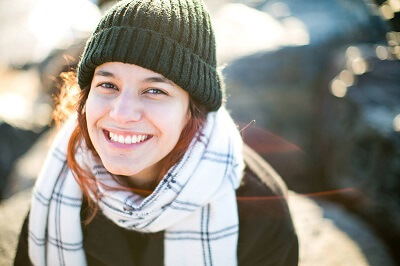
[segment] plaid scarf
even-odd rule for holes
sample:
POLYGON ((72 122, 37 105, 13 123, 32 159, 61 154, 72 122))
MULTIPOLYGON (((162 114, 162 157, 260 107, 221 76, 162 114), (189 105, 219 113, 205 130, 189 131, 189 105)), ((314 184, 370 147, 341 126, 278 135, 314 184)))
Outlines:
MULTIPOLYGON (((242 155, 242 141, 239 133, 230 116, 223 107, 216 112, 209 112, 205 126, 192 142, 182 159, 168 171, 151 195, 144 198, 131 192, 106 190, 99 183, 98 188, 103 196, 99 202, 100 210, 116 224, 126 229, 144 232, 153 232, 164 231, 164 265, 237 265, 238 217, 235 190, 240 184, 244 165, 242 155)), ((69 137, 77 122, 69 121, 57 136, 34 188, 29 221, 29 255, 34 265, 86 265, 80 216, 82 193, 66 162, 66 151, 69 137)), ((100 159, 94 157, 91 152, 81 149, 77 157, 82 166, 91 171, 101 183, 111 186, 117 185, 109 173, 102 165, 100 159)))

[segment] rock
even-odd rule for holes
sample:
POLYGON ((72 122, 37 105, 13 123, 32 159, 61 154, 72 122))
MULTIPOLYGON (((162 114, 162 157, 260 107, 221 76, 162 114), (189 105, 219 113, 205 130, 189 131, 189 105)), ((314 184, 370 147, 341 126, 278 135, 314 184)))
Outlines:
POLYGON ((0 123, 0 151, 1 149, 0 158, 0 199, 6 191, 4 189, 9 175, 13 166, 15 160, 20 156, 25 153, 34 142, 41 133, 36 133, 29 130, 25 130, 13 127, 6 123, 0 123))
POLYGON ((23 221, 27 213, 29 207, 32 187, 44 162, 48 150, 54 136, 54 130, 50 130, 41 135, 25 154, 18 159, 12 169, 6 188, 5 199, 0 202, 0 265, 12 265, 14 258, 19 235, 23 221))
POLYGON ((46 156, 54 136, 55 130, 51 129, 46 132, 40 136, 38 140, 33 144, 27 152, 16 161, 9 175, 7 184, 5 186, 4 192, 2 196, 4 199, 8 198, 17 193, 23 190, 31 188, 34 184, 37 178, 46 156))
POLYGON ((338 205, 324 200, 321 197, 317 198, 308 197, 293 193, 289 193, 289 205, 298 235, 300 247, 300 258, 299 265, 305 266, 308 265, 331 266, 342 265, 373 266, 388 265, 395 265, 385 245, 380 238, 375 235, 370 227, 364 222, 338 205))
MULTIPOLYGON (((263 25, 253 24, 254 28, 259 29, 259 34, 267 34, 268 28, 273 29, 277 23, 283 26, 290 19, 297 19, 303 22, 310 40, 308 45, 286 46, 284 40, 280 40, 280 46, 271 50, 267 45, 263 52, 259 52, 231 60, 228 66, 224 68, 223 73, 226 79, 228 96, 227 104, 235 120, 246 124, 255 119, 257 128, 270 132, 299 148, 294 151, 278 151, 262 154, 277 170, 288 184, 290 188, 298 192, 304 193, 322 190, 324 181, 321 177, 321 168, 320 159, 315 151, 315 135, 319 128, 318 122, 315 118, 319 111, 320 93, 319 87, 328 85, 321 83, 321 79, 329 65, 332 54, 338 48, 357 42, 385 43, 385 33, 389 28, 381 18, 373 14, 365 1, 310 1, 306 3, 290 0, 281 2, 275 1, 248 1, 249 5, 255 7, 259 13, 264 13, 275 19, 270 25, 263 25)), ((243 21, 242 17, 237 17, 235 29, 237 38, 241 38, 239 20, 243 21)), ((225 38, 226 43, 233 47, 238 43, 225 38)), ((252 53, 253 48, 249 46, 247 52, 252 53)), ((230 52, 229 47, 225 47, 226 53, 230 52)), ((260 152, 256 144, 254 149, 260 152)), ((227 26, 231 26, 231 21, 227 26)))
POLYGON ((15 195, 11 198, 0 203, 0 265, 11 265, 14 259, 19 236, 22 227, 23 221, 27 213, 29 207, 31 192, 30 188, 15 195))
MULTIPOLYGON (((227 85, 227 105, 236 121, 241 122, 242 128, 253 120, 257 121, 242 131, 245 141, 268 160, 282 176, 290 189, 302 193, 338 190, 331 198, 342 203, 365 219, 385 240, 395 256, 400 248, 399 181, 400 172, 399 143, 400 119, 399 75, 400 41, 399 33, 391 32, 387 23, 378 15, 376 7, 369 1, 360 0, 350 1, 310 1, 306 3, 293 0, 279 1, 248 0, 243 2, 273 18, 282 25, 293 17, 301 21, 309 33, 309 45, 282 46, 275 47, 230 60, 229 64, 223 71, 227 85), (353 189, 352 193, 340 193, 344 189, 353 189)), ((265 34, 264 24, 258 33, 265 34)), ((234 46, 235 42, 226 41, 234 46)), ((237 32, 237 39, 242 35, 237 32)), ((253 51, 250 46, 249 53, 253 51)))
MULTIPOLYGON (((400 198, 399 194, 400 186, 400 60, 380 60, 375 57, 368 58, 365 54, 370 50, 376 51, 377 46, 365 46, 361 47, 352 47, 350 51, 356 51, 361 57, 350 60, 365 60, 367 66, 367 71, 361 75, 354 75, 354 84, 346 87, 343 71, 349 71, 346 65, 337 64, 330 73, 338 73, 329 87, 322 92, 320 114, 317 121, 320 127, 315 147, 318 152, 318 157, 325 158, 321 163, 326 187, 332 189, 353 188, 355 193, 335 195, 331 198, 341 202, 368 221, 390 246, 398 261, 400 261, 399 251, 400 247, 400 198)), ((344 62, 348 61, 349 48, 346 52, 339 52, 335 58, 342 58, 344 62)), ((333 79, 330 75, 327 79, 333 79)))

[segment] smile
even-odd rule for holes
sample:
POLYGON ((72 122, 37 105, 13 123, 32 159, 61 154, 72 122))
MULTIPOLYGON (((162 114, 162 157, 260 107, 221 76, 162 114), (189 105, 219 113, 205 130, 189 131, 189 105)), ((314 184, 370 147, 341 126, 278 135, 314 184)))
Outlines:
POLYGON ((135 144, 143 142, 151 138, 151 135, 144 135, 146 134, 137 135, 131 134, 133 135, 122 135, 109 131, 107 135, 110 141, 122 144, 135 144))

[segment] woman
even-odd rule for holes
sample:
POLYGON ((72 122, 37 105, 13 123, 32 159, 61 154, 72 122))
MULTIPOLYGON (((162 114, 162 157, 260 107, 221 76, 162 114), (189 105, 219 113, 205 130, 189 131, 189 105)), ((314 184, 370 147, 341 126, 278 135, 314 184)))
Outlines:
MULTIPOLYGON (((79 64, 77 75, 80 91, 76 113, 65 124, 55 140, 43 170, 35 186, 30 213, 23 227, 15 261, 16 265, 30 264, 39 265, 287 265, 297 265, 298 244, 284 195, 284 185, 268 164, 251 150, 243 145, 239 132, 223 105, 223 85, 217 70, 215 44, 209 16, 200 0, 148 1, 131 0, 118 3, 107 12, 87 43, 79 64)), ((67 89, 65 97, 72 96, 67 89)))

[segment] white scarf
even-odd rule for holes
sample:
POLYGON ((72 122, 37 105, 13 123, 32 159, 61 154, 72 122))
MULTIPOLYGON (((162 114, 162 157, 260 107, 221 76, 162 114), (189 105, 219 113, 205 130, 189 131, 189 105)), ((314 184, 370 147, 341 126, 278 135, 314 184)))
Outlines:
MULTIPOLYGON (((104 195, 99 203, 100 210, 116 224, 127 229, 143 232, 153 232, 164 231, 164 265, 237 265, 238 217, 235 190, 240 184, 243 170, 242 139, 232 119, 223 107, 216 112, 209 113, 204 127, 198 141, 193 141, 180 162, 170 169, 151 195, 144 198, 131 192, 106 190, 99 185, 99 189, 104 195)), ((55 139, 34 189, 29 220, 29 255, 33 265, 86 265, 80 216, 82 193, 66 162, 66 151, 69 137, 77 122, 69 121, 55 139)), ((99 160, 93 157, 90 152, 83 152, 80 162, 85 167, 91 170, 98 180, 112 186, 116 184, 99 160)))

